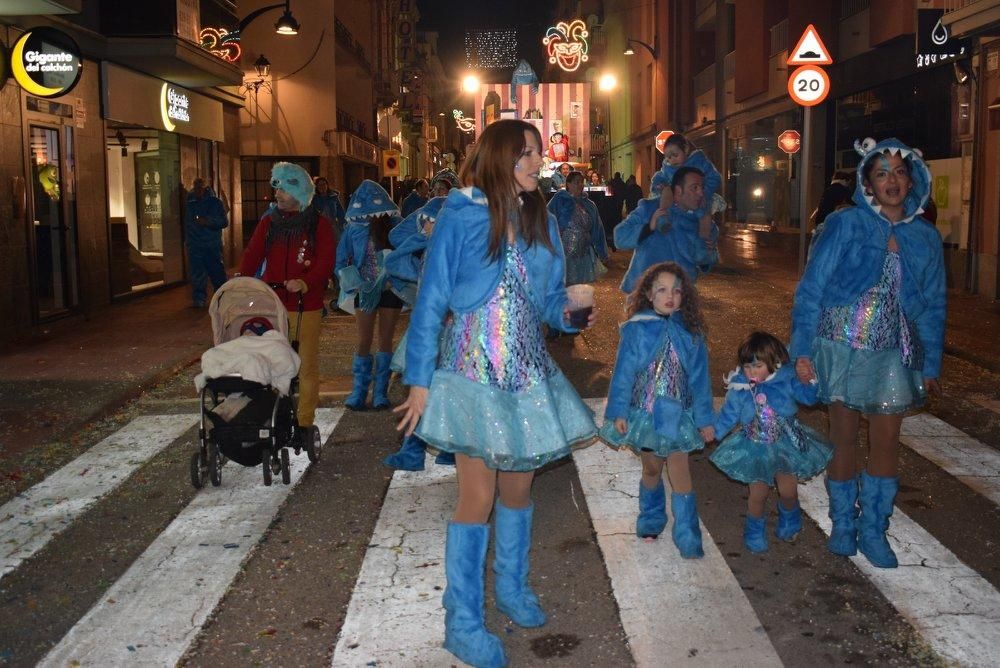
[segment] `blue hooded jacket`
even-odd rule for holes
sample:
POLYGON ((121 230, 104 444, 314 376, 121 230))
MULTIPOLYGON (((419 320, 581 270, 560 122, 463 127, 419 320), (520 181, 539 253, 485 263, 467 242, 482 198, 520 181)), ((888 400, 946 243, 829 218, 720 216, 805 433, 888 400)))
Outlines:
POLYGON ((228 226, 228 220, 223 203, 213 192, 210 188, 206 187, 202 197, 198 199, 192 191, 187 196, 184 213, 185 240, 188 245, 203 248, 221 249, 222 245, 221 230, 228 226), (208 225, 201 225, 195 222, 195 216, 203 216, 207 221, 208 225))
POLYGON ((591 228, 590 232, 593 246, 598 257, 604 260, 608 260, 608 250, 602 220, 595 204, 586 195, 576 198, 566 190, 560 190, 552 198, 547 205, 548 209, 556 218, 560 231, 565 231, 569 227, 577 202, 583 207, 591 219, 591 228))
POLYGON ((650 231, 648 225, 653 214, 659 207, 659 199, 648 198, 639 202, 638 206, 614 229, 614 242, 618 249, 635 249, 628 269, 619 288, 627 295, 633 291, 639 278, 646 269, 659 262, 672 261, 680 265, 690 280, 696 281, 699 271, 697 262, 699 245, 704 248, 704 244, 698 235, 699 219, 697 212, 686 211, 675 205, 670 210, 671 227, 666 233, 650 231))
POLYGON ((424 252, 429 241, 429 236, 425 233, 426 225, 435 222, 446 197, 437 197, 432 199, 423 207, 412 214, 390 232, 390 241, 395 249, 386 256, 385 263, 386 270, 394 286, 398 286, 397 294, 412 306, 418 283, 422 272, 424 252), (397 235, 398 242, 393 240, 393 234, 412 220, 413 232, 407 235, 397 235))
POLYGON ((432 198, 423 206, 404 217, 402 221, 391 230, 389 237, 390 244, 395 248, 399 248, 408 238, 422 229, 422 219, 435 220, 446 199, 444 196, 432 198))
POLYGON ((756 409, 754 392, 765 395, 767 404, 783 417, 787 418, 797 415, 798 404, 813 405, 817 400, 817 383, 805 384, 798 380, 792 364, 785 364, 761 382, 754 385, 752 393, 750 381, 740 369, 733 370, 724 380, 727 391, 724 403, 715 421, 716 436, 720 441, 736 424, 745 425, 751 423, 756 415, 756 409))
MULTIPOLYGON (((711 206, 713 195, 718 192, 721 187, 722 181, 721 175, 701 149, 696 149, 687 156, 682 166, 695 168, 702 172, 704 179, 703 185, 704 191, 704 205, 696 212, 699 218, 709 211, 711 206)), ((680 167, 671 166, 664 159, 660 172, 667 179, 667 188, 671 184, 675 173, 680 167)))
POLYGON ((943 261, 942 237, 936 228, 920 216, 929 196, 931 179, 929 170, 919 155, 894 138, 877 143, 859 163, 854 200, 857 206, 839 210, 828 216, 814 242, 805 271, 796 290, 792 314, 792 333, 790 351, 792 358, 809 357, 823 308, 851 305, 880 279, 890 234, 896 238, 902 267, 900 302, 905 316, 915 324, 924 352, 923 377, 935 379, 939 377, 942 356, 946 302, 946 282, 943 261), (877 158, 886 149, 897 151, 910 163, 912 186, 904 202, 904 220, 894 224, 884 217, 871 196, 865 194, 862 169, 869 160, 877 158))
POLYGON ((711 387, 708 374, 708 360, 706 344, 701 335, 691 333, 684 325, 683 317, 678 311, 665 318, 649 308, 634 315, 620 327, 620 341, 610 386, 605 414, 605 421, 628 417, 634 383, 640 372, 650 364, 669 339, 676 351, 682 367, 687 375, 688 386, 692 399, 692 416, 696 427, 700 428, 712 425, 714 420, 711 387))
POLYGON ((366 255, 369 237, 369 218, 388 213, 392 219, 392 226, 398 225, 400 221, 398 209, 384 189, 379 184, 366 179, 353 193, 349 202, 346 218, 348 223, 340 237, 337 249, 335 270, 338 274, 345 267, 352 264, 358 265, 366 255))
POLYGON ((415 211, 423 206, 427 203, 428 199, 421 196, 415 189, 405 197, 401 204, 401 212, 403 217, 407 217, 415 211))
MULTIPOLYGON (((451 190, 439 215, 426 252, 421 285, 411 319, 407 341, 405 383, 412 386, 428 387, 438 359, 438 341, 444 317, 450 311, 457 314, 473 311, 487 301, 495 292, 503 273, 504 255, 495 260, 488 255, 490 216, 485 195, 475 187, 451 190)), ((568 301, 564 281, 565 268, 561 243, 555 218, 548 215, 548 232, 553 251, 538 242, 529 247, 519 235, 517 245, 524 257, 532 301, 537 308, 540 320, 559 330, 575 332, 564 320, 564 310, 568 301)))

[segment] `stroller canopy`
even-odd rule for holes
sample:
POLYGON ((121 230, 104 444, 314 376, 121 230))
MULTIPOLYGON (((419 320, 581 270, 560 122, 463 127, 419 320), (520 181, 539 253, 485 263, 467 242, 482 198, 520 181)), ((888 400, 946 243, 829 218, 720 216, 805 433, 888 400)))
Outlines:
POLYGON ((264 282, 253 277, 242 276, 229 279, 213 296, 209 308, 212 325, 214 346, 241 337, 247 328, 258 334, 270 328, 280 333, 287 339, 289 326, 287 311, 276 293, 264 282))

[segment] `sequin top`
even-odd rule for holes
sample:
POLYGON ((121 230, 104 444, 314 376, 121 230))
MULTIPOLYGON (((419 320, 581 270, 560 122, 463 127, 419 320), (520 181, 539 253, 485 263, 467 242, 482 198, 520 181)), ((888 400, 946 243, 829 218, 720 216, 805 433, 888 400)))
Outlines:
POLYGON ((439 365, 440 369, 455 373, 475 382, 509 392, 521 392, 545 381, 558 370, 545 346, 539 316, 528 294, 527 272, 522 254, 515 245, 507 245, 501 279, 494 293, 483 305, 472 311, 455 315, 451 328, 446 332, 439 365))
POLYGON ((359 269, 359 273, 364 281, 374 281, 379 273, 378 267, 377 252, 373 242, 370 238, 367 244, 364 258, 359 269))
POLYGON ((587 212, 581 204, 574 201, 574 210, 568 226, 560 234, 564 249, 564 253, 567 258, 588 257, 592 243, 591 228, 592 223, 587 212))
POLYGON ((796 419, 783 417, 767 403, 767 397, 763 392, 757 393, 752 390, 754 399, 755 415, 754 419, 742 427, 742 434, 754 442, 766 444, 774 444, 784 435, 788 437, 792 443, 801 449, 803 442, 802 430, 796 419))
POLYGON ((691 408, 692 402, 688 388, 687 377, 672 342, 667 338, 665 344, 646 368, 637 375, 634 385, 630 405, 652 413, 655 400, 660 397, 672 398, 679 401, 685 410, 691 408))
POLYGON ((877 351, 899 349, 904 364, 912 368, 921 356, 915 328, 906 318, 899 300, 902 272, 901 262, 898 252, 887 252, 879 281, 861 295, 853 305, 825 308, 820 316, 819 337, 848 344, 852 349, 877 351))

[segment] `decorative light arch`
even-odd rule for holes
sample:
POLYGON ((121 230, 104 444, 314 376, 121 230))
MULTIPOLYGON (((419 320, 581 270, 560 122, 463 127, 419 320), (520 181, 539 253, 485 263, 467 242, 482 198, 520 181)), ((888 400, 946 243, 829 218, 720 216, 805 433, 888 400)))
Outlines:
POLYGON ((576 19, 570 22, 561 21, 548 29, 542 41, 547 50, 549 63, 556 64, 566 72, 572 72, 577 70, 581 64, 589 60, 589 45, 587 39, 589 35, 586 24, 582 19, 576 19))
POLYGON ((229 31, 223 28, 206 27, 202 29, 199 35, 202 48, 222 59, 231 63, 237 62, 241 57, 240 31, 229 31))
POLYGON ((461 110, 453 109, 453 115, 456 121, 456 124, 459 130, 465 133, 470 133, 474 131, 475 127, 475 123, 473 119, 464 118, 464 112, 461 110))

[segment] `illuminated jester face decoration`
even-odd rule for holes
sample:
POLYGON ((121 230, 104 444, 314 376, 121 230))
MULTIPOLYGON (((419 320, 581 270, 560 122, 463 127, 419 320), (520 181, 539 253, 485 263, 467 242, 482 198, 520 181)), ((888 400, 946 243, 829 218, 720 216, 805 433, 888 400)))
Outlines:
POLYGON ((558 64, 560 68, 567 72, 572 72, 578 69, 580 64, 589 60, 588 52, 589 48, 587 40, 589 33, 583 20, 577 18, 571 22, 560 22, 548 29, 546 35, 543 39, 543 45, 546 46, 550 64, 558 64))

